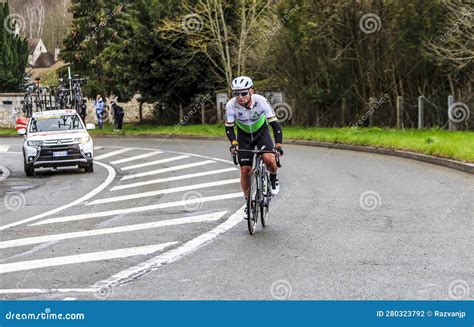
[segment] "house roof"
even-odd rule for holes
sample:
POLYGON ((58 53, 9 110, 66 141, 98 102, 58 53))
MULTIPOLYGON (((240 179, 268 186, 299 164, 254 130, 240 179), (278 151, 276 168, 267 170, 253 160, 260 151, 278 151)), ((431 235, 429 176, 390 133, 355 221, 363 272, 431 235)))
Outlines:
POLYGON ((32 38, 28 40, 28 49, 30 54, 33 53, 41 39, 37 38, 32 38))

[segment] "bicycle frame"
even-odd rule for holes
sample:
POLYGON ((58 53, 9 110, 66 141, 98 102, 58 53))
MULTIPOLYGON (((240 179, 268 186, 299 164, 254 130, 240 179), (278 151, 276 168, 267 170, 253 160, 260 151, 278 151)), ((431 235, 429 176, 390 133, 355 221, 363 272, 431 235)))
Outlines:
MULTIPOLYGON (((260 212, 261 221, 264 228, 267 222, 267 215, 272 197, 269 186, 270 184, 270 180, 269 173, 262 157, 262 153, 272 153, 276 155, 277 165, 280 167, 278 152, 270 150, 239 150, 236 152, 250 152, 254 154, 254 157, 250 183, 249 193, 247 201, 248 221, 248 226, 250 234, 255 233, 258 217, 258 210, 260 212)), ((236 155, 233 155, 234 164, 237 164, 236 155)))

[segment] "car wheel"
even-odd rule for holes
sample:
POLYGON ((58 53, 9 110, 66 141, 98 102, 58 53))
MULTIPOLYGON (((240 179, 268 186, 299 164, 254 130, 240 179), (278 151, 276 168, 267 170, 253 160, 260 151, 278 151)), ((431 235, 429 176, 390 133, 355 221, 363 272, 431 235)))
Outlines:
POLYGON ((92 173, 93 171, 93 164, 91 161, 91 163, 84 167, 84 171, 87 173, 92 173))
POLYGON ((25 163, 24 165, 24 169, 26 176, 30 177, 35 175, 35 170, 34 168, 29 166, 25 163))

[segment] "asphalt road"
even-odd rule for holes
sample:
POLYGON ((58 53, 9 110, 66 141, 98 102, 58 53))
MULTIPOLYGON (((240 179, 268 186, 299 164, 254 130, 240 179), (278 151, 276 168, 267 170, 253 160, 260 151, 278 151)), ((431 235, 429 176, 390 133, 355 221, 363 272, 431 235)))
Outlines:
POLYGON ((243 203, 238 182, 239 174, 230 161, 227 142, 187 140, 95 138, 95 173, 86 174, 76 169, 43 170, 36 178, 27 178, 23 172, 20 138, 0 138, 0 166, 6 167, 11 174, 0 175, 0 297, 6 299, 345 299, 473 299, 474 175, 401 158, 348 151, 299 146, 287 146, 280 175, 281 191, 272 203, 269 225, 250 237, 241 210, 243 203))

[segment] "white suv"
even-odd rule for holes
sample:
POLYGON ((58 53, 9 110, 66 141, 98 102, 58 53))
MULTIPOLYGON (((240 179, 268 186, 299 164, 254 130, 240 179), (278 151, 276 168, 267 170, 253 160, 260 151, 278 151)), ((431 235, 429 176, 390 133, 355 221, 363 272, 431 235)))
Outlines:
POLYGON ((26 129, 18 129, 18 135, 24 135, 23 151, 24 161, 24 169, 27 176, 34 176, 35 168, 46 167, 78 166, 80 168, 84 168, 85 172, 93 172, 93 142, 87 130, 96 128, 94 124, 88 124, 84 128, 84 123, 75 110, 71 109, 64 110, 55 110, 36 112, 30 118, 26 129))

